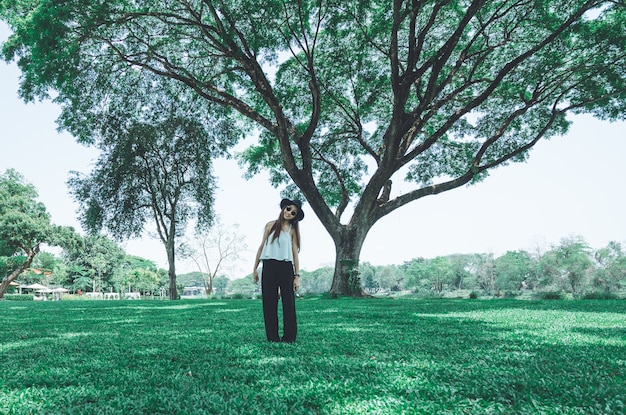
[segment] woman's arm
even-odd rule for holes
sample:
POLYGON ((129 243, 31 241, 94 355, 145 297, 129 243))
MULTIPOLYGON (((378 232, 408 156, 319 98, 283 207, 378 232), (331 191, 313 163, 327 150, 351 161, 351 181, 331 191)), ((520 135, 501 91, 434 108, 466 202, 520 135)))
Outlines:
POLYGON ((258 283, 259 278, 258 273, 258 267, 260 262, 260 258, 263 248, 268 237, 272 226, 274 223, 273 221, 266 224, 264 231, 264 235, 260 245, 257 251, 254 264, 253 273, 253 279, 254 283, 258 283))
POLYGON ((294 272, 295 276, 294 278, 293 287, 294 291, 298 291, 300 283, 299 280, 299 259, 298 255, 299 249, 295 236, 295 233, 292 229, 292 244, 293 260, 294 272))

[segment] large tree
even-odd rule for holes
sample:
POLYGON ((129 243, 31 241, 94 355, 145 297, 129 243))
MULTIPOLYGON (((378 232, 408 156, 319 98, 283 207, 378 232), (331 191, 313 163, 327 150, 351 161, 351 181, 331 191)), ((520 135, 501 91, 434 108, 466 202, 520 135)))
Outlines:
POLYGON ((152 223, 167 255, 168 263, 170 300, 178 298, 176 286, 176 260, 177 238, 184 234, 188 220, 195 216, 198 229, 206 229, 211 225, 213 217, 213 196, 215 185, 212 173, 212 159, 221 154, 236 138, 230 123, 217 117, 219 108, 208 112, 208 103, 173 81, 135 70, 117 76, 114 82, 106 78, 91 88, 91 94, 83 94, 73 97, 72 106, 67 106, 60 118, 62 125, 84 141, 96 143, 102 152, 92 172, 86 177, 75 173, 68 183, 81 207, 80 216, 82 224, 92 233, 98 233, 104 228, 119 240, 141 235, 147 223, 152 223))
POLYGON ((530 149, 541 139, 566 133, 569 113, 589 113, 604 119, 623 118, 626 100, 626 8, 621 0, 393 0, 228 0, 214 1, 192 0, 93 1, 34 0, 9 6, 3 12, 15 33, 4 46, 5 59, 16 59, 24 74, 21 92, 26 99, 46 94, 51 87, 59 93, 56 100, 67 105, 79 92, 75 79, 89 80, 140 68, 178 81, 208 101, 233 109, 261 129, 260 141, 243 154, 251 173, 269 168, 274 185, 286 184, 291 193, 297 186, 331 236, 337 249, 332 293, 360 293, 357 266, 362 245, 371 227, 382 217, 415 200, 477 182, 498 166, 526 160, 530 149), (399 180, 406 180, 412 187, 398 191, 399 180))
POLYGON ((29 268, 43 244, 66 247, 71 245, 71 241, 77 238, 72 228, 53 225, 45 206, 37 200, 38 194, 34 186, 26 181, 22 175, 12 168, 0 175, 0 299, 2 299, 10 284, 29 268))

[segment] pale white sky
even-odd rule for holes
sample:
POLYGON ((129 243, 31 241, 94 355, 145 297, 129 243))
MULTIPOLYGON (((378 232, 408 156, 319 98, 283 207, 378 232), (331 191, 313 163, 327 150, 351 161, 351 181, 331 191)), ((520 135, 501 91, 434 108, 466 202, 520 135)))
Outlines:
MULTIPOLYGON (((539 143, 532 152, 529 162, 498 168, 481 184, 421 199, 381 219, 369 233, 360 259, 378 265, 399 264, 420 256, 428 258, 457 253, 504 253, 508 250, 546 248, 571 235, 582 235, 593 248, 603 247, 611 240, 626 242, 626 193, 623 188, 626 177, 626 122, 608 123, 586 117, 577 117, 568 135, 539 143)), ((15 64, 0 63, 0 172, 13 167, 36 187, 55 224, 72 226, 81 229, 76 216, 77 205, 69 195, 66 184, 70 169, 88 173, 97 153, 76 143, 71 135, 57 133, 55 121, 61 109, 47 101, 28 105, 19 99, 17 92, 20 73, 15 64)), ((230 267, 230 277, 239 278, 250 273, 264 224, 278 216, 279 190, 272 188, 264 173, 246 182, 242 177, 243 172, 235 160, 219 160, 214 163, 219 184, 216 194, 216 211, 225 225, 237 224, 249 248, 240 261, 230 267)), ((334 244, 317 218, 305 203, 306 218, 301 224, 302 239, 301 269, 312 271, 321 266, 334 264, 334 244)), ((147 236, 140 240, 123 243, 127 253, 147 258, 166 268, 165 250, 159 242, 147 236)), ((196 270, 191 263, 178 263, 179 274, 196 270)), ((0 22, 0 43, 8 37, 7 27, 0 22)))

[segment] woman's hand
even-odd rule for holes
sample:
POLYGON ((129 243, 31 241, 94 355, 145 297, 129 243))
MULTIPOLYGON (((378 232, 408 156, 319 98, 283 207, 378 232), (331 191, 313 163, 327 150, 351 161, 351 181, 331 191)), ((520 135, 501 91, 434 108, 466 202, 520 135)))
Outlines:
POLYGON ((300 285, 299 280, 299 276, 295 276, 293 283, 293 286, 294 292, 297 292, 299 288, 300 285))
POLYGON ((253 272, 253 280, 255 284, 257 284, 259 280, 258 270, 255 269, 253 272))

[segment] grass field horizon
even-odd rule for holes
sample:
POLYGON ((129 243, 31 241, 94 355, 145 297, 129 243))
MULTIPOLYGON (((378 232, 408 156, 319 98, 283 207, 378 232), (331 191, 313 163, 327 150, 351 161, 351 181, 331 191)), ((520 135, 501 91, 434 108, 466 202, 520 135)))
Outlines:
POLYGON ((265 342, 260 300, 1 302, 2 330, 0 334, 0 414, 413 414, 621 414, 626 410, 626 301, 530 301, 508 300, 334 299, 310 296, 297 302, 299 326, 298 343, 291 345, 265 342))

